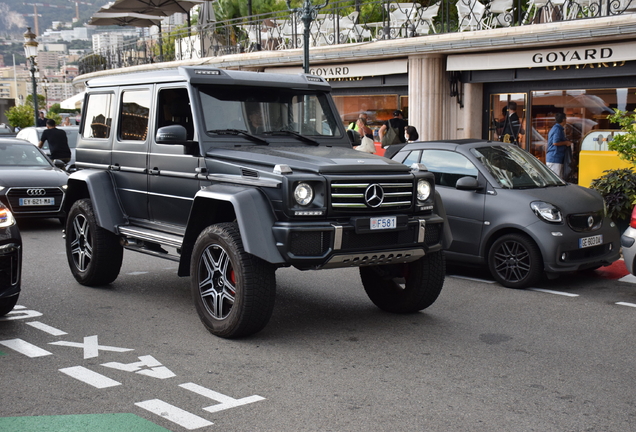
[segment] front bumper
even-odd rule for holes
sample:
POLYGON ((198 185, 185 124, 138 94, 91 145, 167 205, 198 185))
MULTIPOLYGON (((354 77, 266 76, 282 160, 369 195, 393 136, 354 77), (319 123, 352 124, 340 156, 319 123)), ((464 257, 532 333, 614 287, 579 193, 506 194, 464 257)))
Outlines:
POLYGON ((401 263, 414 261, 428 253, 439 251, 442 247, 444 219, 433 214, 419 217, 397 216, 397 225, 396 229, 374 230, 369 229, 369 217, 354 217, 345 222, 277 222, 273 228, 273 232, 278 250, 288 264, 300 269, 338 268, 401 263))
POLYGON ((621 237, 621 242, 623 258, 627 269, 633 275, 636 267, 634 264, 636 257, 636 229, 628 227, 621 237))
POLYGON ((566 226, 547 225, 536 240, 540 247, 544 258, 544 268, 546 272, 555 273, 572 272, 609 265, 620 258, 620 234, 617 227, 609 218, 605 218, 600 229, 589 232, 576 232, 566 226), (602 235, 602 244, 581 248, 580 239, 602 235))
POLYGON ((9 242, 0 246, 0 298, 10 297, 19 293, 20 292, 21 270, 21 261, 22 253, 20 243, 9 242))

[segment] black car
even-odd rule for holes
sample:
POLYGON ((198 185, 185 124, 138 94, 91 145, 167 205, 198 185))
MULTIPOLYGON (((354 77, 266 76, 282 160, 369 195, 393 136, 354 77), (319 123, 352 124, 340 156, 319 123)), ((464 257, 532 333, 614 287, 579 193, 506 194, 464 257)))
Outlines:
POLYGON ((494 278, 504 286, 516 288, 528 287, 539 282, 545 272, 549 276, 607 265, 620 258, 620 232, 605 212, 603 199, 596 191, 564 182, 534 156, 515 145, 474 139, 431 142, 420 142, 388 147, 388 157, 405 164, 422 163, 434 174, 436 187, 442 198, 454 241, 446 252, 447 260, 464 263, 487 264, 494 278))
POLYGON ((4 316, 11 311, 17 302, 20 291, 22 251, 22 245, 20 233, 16 222, 11 213, 5 206, 0 203, 0 316, 4 316))
POLYGON ((13 214, 17 219, 29 217, 52 218, 63 218, 65 214, 62 207, 65 195, 67 184, 68 173, 54 165, 41 149, 23 140, 15 138, 0 138, 0 202, 10 209, 13 214))

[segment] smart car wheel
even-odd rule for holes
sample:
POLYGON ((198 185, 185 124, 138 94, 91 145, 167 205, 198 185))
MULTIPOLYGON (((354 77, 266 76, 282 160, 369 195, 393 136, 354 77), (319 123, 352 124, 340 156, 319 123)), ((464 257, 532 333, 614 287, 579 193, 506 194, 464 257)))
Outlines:
POLYGON ((244 251, 239 229, 235 223, 224 223, 207 227, 199 236, 194 247, 191 264, 191 289, 196 309, 202 322, 211 333, 224 338, 234 338, 253 334, 264 328, 271 316, 274 306, 276 286, 274 266, 244 251))
POLYGON ((527 236, 520 234, 507 234, 496 240, 490 249, 488 256, 488 263, 490 271, 495 280, 504 286, 511 288, 525 288, 533 285, 539 282, 543 274, 543 263, 540 251, 537 245, 527 236))
POLYGON ((123 256, 123 249, 116 235, 98 226, 94 214, 90 199, 82 199, 74 203, 68 215, 66 223, 66 248, 67 258, 72 274, 80 284, 90 286, 99 286, 109 284, 117 278, 121 267, 123 256))
POLYGON ((373 303, 382 310, 394 313, 413 313, 426 308, 433 304, 441 291, 445 277, 445 259, 442 251, 429 254, 411 263, 360 267, 360 274, 365 291, 373 303))

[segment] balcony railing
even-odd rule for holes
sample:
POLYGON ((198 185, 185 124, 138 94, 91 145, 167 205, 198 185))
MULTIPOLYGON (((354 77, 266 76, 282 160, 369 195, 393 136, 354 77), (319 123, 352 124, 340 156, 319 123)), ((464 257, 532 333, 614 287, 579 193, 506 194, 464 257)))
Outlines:
MULTIPOLYGON (((548 22, 590 19, 636 12, 636 0, 484 0, 484 4, 478 0, 426 0, 409 2, 348 0, 331 2, 316 15, 310 26, 309 43, 312 47, 424 36, 435 34, 469 31, 485 31, 496 28, 529 25, 548 22)), ((219 22, 201 23, 196 26, 164 32, 96 51, 80 59, 80 74, 143 64, 179 60, 193 59, 259 51, 295 49, 303 46, 304 25, 298 14, 282 11, 219 22)))

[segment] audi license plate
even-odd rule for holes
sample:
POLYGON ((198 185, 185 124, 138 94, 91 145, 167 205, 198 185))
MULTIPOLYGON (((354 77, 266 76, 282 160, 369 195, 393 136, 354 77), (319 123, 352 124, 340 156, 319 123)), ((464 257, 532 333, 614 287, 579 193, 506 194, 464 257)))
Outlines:
POLYGON ((19 205, 22 206, 36 206, 51 205, 55 205, 55 200, 52 196, 47 198, 20 198, 19 201, 19 205))
POLYGON ((370 229, 373 230, 391 229, 395 229, 397 225, 396 224, 397 219, 396 216, 390 216, 388 217, 374 217, 370 218, 370 229))
POLYGON ((585 248, 594 246, 599 245, 603 243, 603 236, 601 235, 595 235, 597 236, 588 237, 579 239, 579 248, 585 248))

